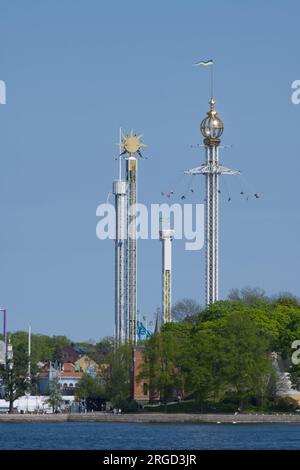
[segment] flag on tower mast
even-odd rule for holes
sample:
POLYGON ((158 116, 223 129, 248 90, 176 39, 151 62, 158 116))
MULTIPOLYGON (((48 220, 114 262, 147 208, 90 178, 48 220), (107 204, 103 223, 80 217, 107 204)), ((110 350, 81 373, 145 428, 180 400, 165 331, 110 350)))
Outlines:
POLYGON ((214 61, 213 59, 210 59, 206 60, 202 60, 197 62, 192 65, 195 66, 202 66, 206 67, 210 65, 211 65, 210 72, 210 83, 211 99, 215 98, 214 97, 214 61))
POLYGON ((200 61, 193 64, 193 66, 201 66, 199 65, 205 66, 205 67, 209 65, 213 65, 214 63, 215 62, 211 59, 204 61, 200 61))

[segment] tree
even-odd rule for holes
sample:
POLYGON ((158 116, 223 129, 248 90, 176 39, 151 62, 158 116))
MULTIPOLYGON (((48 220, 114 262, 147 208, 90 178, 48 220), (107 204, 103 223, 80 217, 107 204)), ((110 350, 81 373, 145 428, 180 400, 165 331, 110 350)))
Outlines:
POLYGON ((13 405, 15 400, 16 400, 25 393, 26 387, 25 376, 24 374, 20 374, 19 370, 15 365, 8 363, 5 368, 2 368, 2 381, 4 388, 4 399, 9 402, 9 413, 13 413, 13 405))
POLYGON ((200 327, 195 330, 191 337, 191 344, 190 359, 188 365, 189 366, 187 383, 189 384, 189 388, 193 393, 196 400, 201 404, 206 401, 210 401, 217 402, 224 398, 224 379, 222 367, 222 362, 221 349, 219 346, 220 337, 218 333, 210 324, 205 327, 200 327))
POLYGON ((288 292, 282 292, 278 294, 274 296, 273 296, 272 300, 278 305, 293 306, 299 308, 300 306, 300 301, 299 297, 294 296, 292 293, 288 292))
POLYGON ((191 323, 182 322, 168 324, 163 327, 160 333, 153 335, 146 344, 145 361, 140 378, 148 378, 150 389, 159 392, 161 400, 165 403, 173 397, 179 389, 184 389, 186 395, 191 393, 200 404, 206 401, 215 403, 229 398, 242 404, 253 398, 262 405, 275 381, 270 357, 271 345, 273 341, 280 333, 269 303, 266 308, 260 308, 256 305, 250 306, 237 302, 217 302, 198 314, 191 323))
POLYGON ((183 321, 185 320, 193 317, 199 313, 201 309, 200 305, 195 301, 193 299, 187 298, 183 298, 175 303, 172 309, 172 319, 175 321, 183 321))
POLYGON ((166 404, 168 401, 177 397, 179 393, 188 388, 188 374, 190 370, 190 355, 191 351, 190 344, 190 339, 192 327, 190 323, 169 323, 164 325, 160 333, 154 333, 145 344, 144 363, 140 374, 137 380, 147 379, 149 385, 150 395, 155 398, 159 397, 162 402, 166 404))
POLYGON ((176 348, 175 341, 172 335, 162 334, 154 334, 150 339, 145 354, 145 365, 138 379, 147 378, 149 381, 149 385, 150 393, 157 395, 157 393, 164 404, 172 397, 175 387, 179 385, 179 374, 176 370, 173 353, 176 348))
MULTIPOLYGON (((36 366, 37 362, 44 362, 48 360, 54 361, 56 360, 60 361, 62 358, 61 354, 64 346, 71 344, 70 340, 65 336, 50 336, 38 334, 32 334, 31 341, 31 361, 33 369, 33 373, 37 371, 36 366)), ((13 344, 14 355, 16 359, 16 363, 20 361, 23 362, 28 360, 28 332, 24 331, 18 331, 10 334, 12 344, 13 344)))
POLYGON ((219 350, 220 354, 220 372, 222 379, 224 390, 226 395, 234 395, 240 402, 240 406, 251 397, 258 396, 261 401, 264 400, 268 385, 272 375, 272 365, 269 350, 270 343, 264 335, 258 335, 255 323, 249 314, 234 312, 224 320, 220 320, 216 328, 219 335, 218 342, 216 346, 219 350))
MULTIPOLYGON (((272 352, 276 352, 281 359, 291 358, 293 341, 300 338, 300 304, 298 299, 289 294, 281 294, 269 299, 261 289, 244 288, 244 289, 232 291, 228 300, 216 302, 202 310, 193 300, 184 299, 175 305, 175 316, 178 321, 167 323, 145 343, 145 362, 139 377, 146 378, 151 392, 157 392, 164 403, 174 398, 179 391, 184 390, 186 396, 194 397, 201 405, 226 401, 243 404, 252 403, 264 406, 268 400, 274 401, 277 382, 270 358, 272 352)), ((78 398, 89 400, 93 409, 100 400, 110 399, 114 406, 124 408, 124 403, 131 401, 132 346, 126 344, 114 351, 114 341, 110 338, 105 338, 91 348, 94 359, 101 364, 99 378, 83 377, 76 391, 78 398)), ((13 409, 13 401, 24 392, 27 367, 27 346, 28 334, 24 332, 17 332, 11 335, 14 348, 14 365, 2 373, 6 383, 6 392, 13 409)), ((32 367, 34 380, 37 361, 59 357, 62 347, 70 341, 65 337, 50 337, 43 335, 32 335, 32 367)), ((289 370, 293 384, 299 389, 300 375, 296 366, 289 370)))
POLYGON ((300 369, 299 365, 293 365, 290 367, 289 376, 292 386, 297 390, 300 390, 300 369))
POLYGON ((103 367, 102 372, 102 377, 105 383, 107 396, 112 402, 114 406, 118 407, 118 403, 130 400, 131 396, 130 380, 132 367, 132 346, 128 344, 125 344, 107 355, 106 360, 106 367, 103 367))
POLYGON ((100 377, 93 377, 85 373, 80 379, 75 389, 75 394, 77 399, 84 400, 87 410, 97 410, 101 409, 101 405, 107 399, 107 395, 104 382, 100 377))
POLYGON ((49 387, 49 397, 46 401, 51 407, 53 413, 57 413, 63 401, 61 392, 61 388, 60 384, 59 379, 58 377, 55 377, 50 380, 49 387))
MULTIPOLYGON (((13 413, 13 407, 14 401, 24 394, 25 390, 27 386, 26 380, 27 364, 27 356, 18 350, 13 350, 14 356, 7 354, 6 365, 2 366, 2 382, 4 389, 4 397, 9 403, 9 413, 13 413)), ((8 342, 11 343, 11 337, 8 342)))
POLYGON ((241 302, 247 305, 252 305, 258 302, 264 302, 268 301, 268 299, 264 290, 258 287, 253 288, 248 286, 245 287, 241 289, 233 289, 229 292, 228 296, 228 300, 241 302))
MULTIPOLYGON (((54 361, 62 362, 62 353, 63 349, 65 346, 69 346, 72 342, 65 336, 60 335, 58 336, 52 336, 50 339, 51 357, 46 358, 45 360, 51 359, 54 363, 54 361)), ((34 343, 34 338, 33 340, 33 345, 34 343)))
POLYGON ((95 349, 94 358, 99 364, 102 364, 106 362, 108 356, 113 353, 114 349, 114 338, 110 337, 105 337, 95 345, 95 349))

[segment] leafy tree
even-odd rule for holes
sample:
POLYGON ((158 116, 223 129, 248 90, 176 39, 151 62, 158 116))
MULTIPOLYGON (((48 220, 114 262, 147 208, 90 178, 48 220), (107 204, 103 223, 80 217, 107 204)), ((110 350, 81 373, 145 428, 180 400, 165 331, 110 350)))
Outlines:
POLYGON ((101 404, 107 399, 107 395, 104 382, 100 377, 93 377, 85 373, 81 378, 76 386, 75 392, 76 398, 80 400, 84 400, 88 410, 97 410, 101 409, 101 404))
POLYGON ((1 374, 2 376, 2 383, 4 387, 4 399, 9 402, 9 413, 13 413, 13 407, 14 401, 24 394, 26 389, 25 375, 24 370, 13 363, 8 361, 6 367, 2 366, 1 374))
POLYGON ((298 365, 292 365, 289 371, 289 377, 293 387, 298 390, 300 390, 300 366, 298 365))
POLYGON ((217 346, 220 354, 220 375, 222 379, 224 390, 226 395, 234 395, 239 399, 241 404, 250 397, 259 395, 259 397, 263 402, 267 388, 272 375, 272 366, 269 354, 269 342, 267 338, 262 335, 258 335, 256 326, 251 316, 244 313, 235 312, 228 316, 224 321, 220 320, 216 326, 216 330, 219 335, 217 346))
POLYGON ((189 298, 183 298, 175 303, 172 309, 172 320, 177 321, 183 321, 187 319, 191 319, 192 318, 200 312, 201 308, 199 304, 194 300, 189 298))
POLYGON ((106 366, 102 368, 102 377, 105 383, 107 396, 112 402, 115 407, 121 401, 130 400, 131 394, 130 381, 132 366, 132 347, 126 343, 115 351, 108 354, 106 360, 106 366))
POLYGON ((272 300, 278 305, 293 306, 299 308, 300 308, 300 299, 292 294, 288 292, 282 292, 274 296, 272 300))
POLYGON ((94 359, 100 364, 104 364, 106 361, 108 356, 113 353, 114 349, 114 338, 110 337, 104 337, 100 342, 96 343, 95 348, 95 352, 93 356, 94 359))
POLYGON ((49 385, 49 392, 48 390, 49 395, 48 399, 46 401, 52 408, 52 413, 57 413, 63 401, 59 379, 58 377, 53 377, 50 382, 49 385))
POLYGON ((257 303, 258 302, 264 302, 268 301, 268 299, 264 290, 258 287, 254 288, 248 287, 248 286, 241 289, 233 289, 229 292, 228 299, 228 300, 233 301, 238 301, 246 304, 247 305, 252 305, 257 303))
POLYGON ((51 357, 49 357, 44 360, 51 359, 52 362, 53 361, 62 362, 62 351, 65 346, 70 346, 71 342, 66 336, 58 335, 60 336, 52 336, 50 339, 51 357))
POLYGON ((257 401, 263 402, 274 379, 269 352, 271 339, 264 331, 260 331, 254 315, 255 309, 238 302, 218 302, 199 314, 198 319, 194 324, 181 323, 164 325, 160 334, 153 335, 147 343, 145 355, 145 363, 140 378, 148 378, 150 387, 160 393, 161 401, 166 402, 174 396, 174 391, 184 388, 185 394, 192 393, 199 402, 210 401, 216 402, 231 397, 238 400, 242 403, 251 397, 256 397, 257 401))
POLYGON ((149 339, 145 353, 145 364, 139 378, 149 378, 149 383, 150 393, 158 393, 162 400, 165 404, 174 394, 174 390, 177 390, 183 387, 183 379, 178 359, 180 352, 180 345, 175 335, 170 331, 164 331, 160 334, 155 334, 149 339))
POLYGON ((76 398, 97 398, 105 396, 105 391, 103 381, 98 377, 93 377, 87 374, 84 374, 79 381, 76 386, 76 398))
MULTIPOLYGON (((160 333, 155 333, 145 344, 145 362, 139 378, 147 378, 151 391, 156 392, 165 403, 173 399, 181 389, 200 403, 215 403, 229 400, 245 404, 249 401, 264 406, 268 400, 273 400, 277 378, 270 360, 271 352, 277 352, 282 359, 290 358, 292 353, 291 345, 293 341, 300 338, 300 300, 289 294, 283 294, 270 298, 260 289, 245 288, 231 291, 228 300, 217 302, 202 310, 193 300, 183 299, 174 306, 173 316, 177 321, 162 326, 160 333)), ((112 338, 105 338, 96 344, 80 343, 91 350, 91 357, 101 365, 101 378, 83 377, 77 390, 78 396, 90 400, 111 399, 114 405, 125 409, 131 396, 130 379, 132 368, 132 349, 128 344, 115 351, 112 338)), ((28 334, 24 332, 17 332, 11 335, 14 349, 14 365, 10 375, 3 370, 2 375, 5 379, 7 393, 12 402, 20 394, 24 393, 24 381, 27 369, 27 348, 28 334)), ((60 359, 63 346, 71 343, 65 336, 36 335, 32 336, 32 381, 33 387, 37 369, 36 364, 40 361, 60 359)), ((290 369, 290 376, 294 387, 300 388, 300 374, 296 365, 290 369)), ((137 406, 131 402, 132 410, 137 406)))
MULTIPOLYGON (((44 362, 48 360, 54 361, 56 360, 61 361, 61 353, 64 346, 71 344, 70 340, 64 336, 50 336, 38 334, 32 334, 31 341, 31 360, 33 368, 35 367, 38 362, 44 362)), ((10 335, 14 351, 14 355, 23 361, 28 359, 28 333, 24 331, 18 331, 11 334, 10 335)))
POLYGON ((216 331, 208 327, 198 328, 193 334, 191 338, 192 347, 190 356, 188 378, 189 387, 198 402, 201 403, 208 400, 216 402, 222 399, 224 395, 224 379, 222 367, 222 357, 219 345, 220 338, 216 331))

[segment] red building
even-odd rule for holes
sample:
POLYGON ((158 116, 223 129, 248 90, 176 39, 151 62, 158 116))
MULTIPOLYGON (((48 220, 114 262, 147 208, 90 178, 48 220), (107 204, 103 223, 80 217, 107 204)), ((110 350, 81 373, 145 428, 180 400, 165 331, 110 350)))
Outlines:
POLYGON ((132 358, 133 362, 131 382, 132 394, 132 399, 140 403, 144 403, 149 402, 150 397, 149 392, 149 385, 147 381, 143 379, 138 381, 138 377, 142 370, 142 366, 144 359, 144 354, 145 348, 141 347, 135 347, 132 351, 132 358))
MULTIPOLYGON (((132 393, 132 399, 142 404, 149 402, 160 402, 160 395, 159 391, 151 389, 148 379, 137 380, 142 370, 142 367, 144 360, 145 347, 140 346, 133 348, 132 355, 133 364, 132 369, 131 383, 132 393)), ((180 400, 184 398, 184 392, 183 388, 175 389, 175 387, 172 394, 173 396, 172 400, 180 400)))

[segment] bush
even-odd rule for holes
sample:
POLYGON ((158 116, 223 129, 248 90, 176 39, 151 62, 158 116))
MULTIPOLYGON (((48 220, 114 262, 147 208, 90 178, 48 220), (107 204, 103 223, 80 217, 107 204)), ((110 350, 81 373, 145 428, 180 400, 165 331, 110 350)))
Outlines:
POLYGON ((118 409, 121 409, 121 411, 126 413, 137 412, 139 408, 139 407, 138 403, 134 400, 130 400, 118 399, 114 401, 114 407, 118 409))

